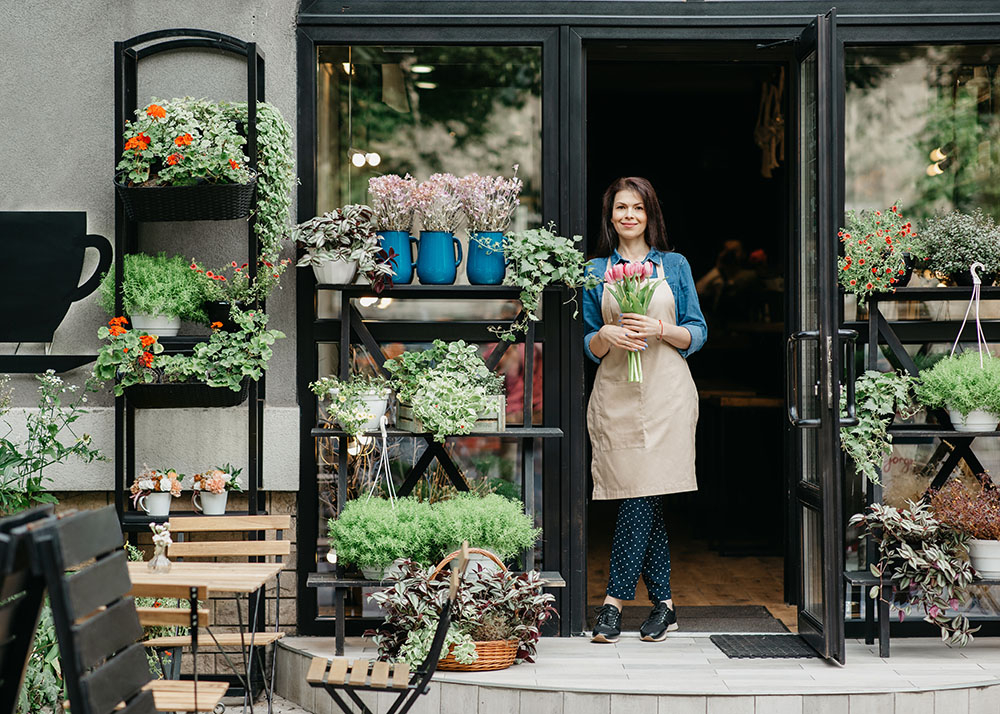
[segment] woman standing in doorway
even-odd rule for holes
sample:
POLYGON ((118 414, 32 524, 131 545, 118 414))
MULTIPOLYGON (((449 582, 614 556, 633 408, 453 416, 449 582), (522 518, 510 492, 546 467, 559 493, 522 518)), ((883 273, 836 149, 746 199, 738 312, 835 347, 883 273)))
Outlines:
POLYGON ((687 260, 669 247, 659 201, 651 184, 643 178, 629 177, 615 180, 604 194, 600 238, 591 270, 602 276, 609 267, 624 263, 652 263, 653 278, 660 278, 645 315, 622 313, 615 298, 602 284, 584 295, 585 351, 590 358, 600 363, 588 405, 587 420, 592 446, 593 499, 598 500, 621 499, 612 546, 609 581, 604 604, 599 608, 593 642, 616 642, 620 634, 623 600, 633 600, 640 573, 644 577, 654 608, 639 630, 643 641, 662 641, 677 625, 671 597, 669 547, 662 502, 663 494, 696 490, 695 465, 695 431, 698 414, 698 395, 685 358, 703 345, 708 334, 687 260), (631 350, 641 353, 643 382, 627 382, 627 355, 631 350))

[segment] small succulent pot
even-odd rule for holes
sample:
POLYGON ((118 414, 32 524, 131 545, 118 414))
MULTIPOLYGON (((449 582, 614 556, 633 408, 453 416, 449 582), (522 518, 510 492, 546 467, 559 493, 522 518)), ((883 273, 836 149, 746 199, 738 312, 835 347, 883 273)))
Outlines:
POLYGON ((181 319, 177 316, 173 316, 151 315, 143 313, 134 313, 130 315, 132 327, 137 330, 161 337, 172 337, 177 335, 180 329, 181 319))

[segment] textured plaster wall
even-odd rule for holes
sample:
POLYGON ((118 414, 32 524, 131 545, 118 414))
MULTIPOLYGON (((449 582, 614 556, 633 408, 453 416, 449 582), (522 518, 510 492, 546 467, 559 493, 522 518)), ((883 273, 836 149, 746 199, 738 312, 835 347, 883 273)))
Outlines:
MULTIPOLYGON (((70 210, 87 212, 87 230, 114 239, 114 82, 113 43, 150 31, 181 27, 213 30, 258 43, 266 56, 266 97, 296 130, 295 68, 295 0, 71 0, 47 3, 0 0, 0 45, 3 49, 0 81, 0 210, 70 210)), ((245 409, 148 412, 140 418, 137 434, 136 463, 171 465, 196 470, 223 460, 245 466, 245 409)), ((298 432, 295 386, 294 270, 289 270, 267 305, 272 325, 289 336, 277 343, 267 376, 264 488, 297 490, 298 432)), ((150 98, 197 97, 242 101, 246 98, 245 66, 239 59, 212 52, 182 51, 140 61, 138 101, 143 106, 150 98)), ((239 221, 142 225, 139 244, 145 252, 167 251, 213 264, 246 259, 246 226, 239 221)), ((99 346, 95 331, 108 319, 93 296, 73 305, 53 338, 52 354, 96 353, 99 346)), ((107 462, 83 467, 74 464, 54 472, 56 489, 111 489, 114 469, 107 462)), ((113 452, 113 399, 108 391, 92 398, 85 427, 110 456, 113 452)), ((12 380, 15 407, 32 407, 36 402, 32 377, 19 375, 12 380)), ((89 250, 80 281, 92 274, 97 258, 89 250)), ((63 375, 68 381, 83 382, 90 367, 63 375)), ((19 354, 42 353, 41 345, 21 345, 19 354)), ((0 354, 12 354, 16 345, 0 343, 0 354)), ((9 420, 24 419, 16 408, 9 420)), ((187 333, 200 329, 188 324, 187 333)))

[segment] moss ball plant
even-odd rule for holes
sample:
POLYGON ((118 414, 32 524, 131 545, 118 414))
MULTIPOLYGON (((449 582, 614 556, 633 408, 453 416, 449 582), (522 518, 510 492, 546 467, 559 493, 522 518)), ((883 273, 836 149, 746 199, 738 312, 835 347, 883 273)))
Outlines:
MULTIPOLYGON (((167 317, 177 316, 184 320, 203 323, 207 322, 207 316, 203 309, 204 293, 199 276, 192 271, 184 258, 179 256, 167 257, 163 252, 156 255, 136 253, 124 255, 124 275, 121 288, 124 312, 129 315, 142 314, 167 317)), ((114 267, 103 276, 99 289, 99 298, 101 306, 108 314, 114 316, 115 292, 114 267)))
POLYGON ((995 357, 972 350, 939 361, 931 368, 922 372, 916 385, 917 398, 924 405, 933 408, 944 407, 957 410, 964 416, 975 410, 981 410, 1000 416, 1000 358, 995 357))
POLYGON ((492 551, 502 560, 506 561, 521 553, 524 549, 533 547, 542 530, 534 528, 530 517, 525 513, 521 503, 496 494, 481 496, 470 494, 461 494, 453 498, 435 503, 432 508, 435 536, 444 555, 467 540, 472 547, 477 547, 492 551))
POLYGON ((429 527, 428 504, 409 498, 400 498, 392 502, 385 499, 361 497, 346 503, 338 518, 329 520, 328 527, 331 548, 335 550, 339 561, 365 567, 382 568, 387 567, 399 558, 407 558, 425 565, 430 564, 433 532, 429 527))

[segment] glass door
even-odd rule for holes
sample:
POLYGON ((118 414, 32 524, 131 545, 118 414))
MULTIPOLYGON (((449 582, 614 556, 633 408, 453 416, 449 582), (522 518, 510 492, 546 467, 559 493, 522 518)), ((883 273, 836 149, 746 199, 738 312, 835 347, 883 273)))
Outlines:
POLYGON ((793 241, 792 293, 795 305, 788 339, 787 396, 795 453, 791 493, 799 545, 798 631, 824 658, 844 662, 844 631, 841 542, 842 520, 840 458, 838 441, 840 388, 840 336, 837 330, 836 234, 840 209, 839 155, 842 150, 840 110, 843 95, 840 53, 835 32, 835 10, 816 18, 797 39, 793 71, 793 95, 797 116, 798 154, 793 241))

